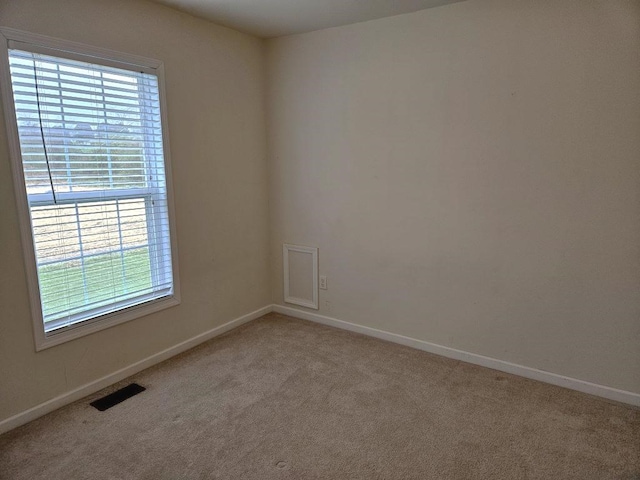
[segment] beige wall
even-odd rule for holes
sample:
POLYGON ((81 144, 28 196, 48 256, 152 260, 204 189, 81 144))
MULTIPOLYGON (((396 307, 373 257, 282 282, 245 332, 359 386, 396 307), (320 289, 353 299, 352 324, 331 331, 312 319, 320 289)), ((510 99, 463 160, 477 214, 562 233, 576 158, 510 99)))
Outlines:
POLYGON ((169 121, 182 293, 182 305, 40 352, 35 353, 3 115, 0 120, 0 420, 117 370, 203 332, 270 303, 268 265, 267 194, 264 115, 264 42, 146 1, 132 0, 0 0, 0 25, 159 59, 165 63, 169 121))
POLYGON ((329 290, 320 292, 321 314, 516 363, 640 393, 640 4, 635 1, 555 1, 475 0, 401 16, 269 41, 267 52, 268 79, 264 80, 264 42, 142 0, 0 0, 0 25, 160 59, 165 62, 182 289, 182 305, 35 354, 3 116, 0 129, 0 421, 274 301, 282 304, 282 242, 320 246, 320 273, 329 277, 329 290), (269 132, 269 164, 265 163, 267 124, 269 132))
POLYGON ((320 314, 640 394, 640 49, 640 3, 636 1, 546 0, 471 0, 461 3, 400 16, 268 41, 268 106, 271 245, 274 301, 282 304, 281 243, 286 242, 320 247, 320 274, 328 276, 329 290, 320 292, 320 314))

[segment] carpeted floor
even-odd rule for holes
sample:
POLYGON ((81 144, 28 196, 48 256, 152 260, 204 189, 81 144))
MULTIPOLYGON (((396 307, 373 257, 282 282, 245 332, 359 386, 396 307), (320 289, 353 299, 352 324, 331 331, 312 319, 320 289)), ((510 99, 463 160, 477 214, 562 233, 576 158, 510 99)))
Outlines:
POLYGON ((640 411, 568 390, 435 356, 416 350, 276 314, 268 315, 81 401, 57 411, 0 437, 0 478, 5 479, 397 479, 640 479, 640 411), (105 412, 96 411, 89 402, 133 381, 148 389, 105 412))

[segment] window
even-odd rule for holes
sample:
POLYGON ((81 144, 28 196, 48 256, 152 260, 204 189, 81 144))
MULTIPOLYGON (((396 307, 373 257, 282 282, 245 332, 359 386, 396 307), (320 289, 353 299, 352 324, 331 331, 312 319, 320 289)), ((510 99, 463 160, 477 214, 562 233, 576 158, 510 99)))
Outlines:
POLYGON ((162 66, 159 62, 122 55, 15 31, 2 29, 6 42, 2 84, 10 84, 10 91, 3 91, 10 135, 13 141, 12 155, 18 201, 25 213, 21 217, 36 332, 36 345, 38 350, 178 303, 176 281, 175 242, 171 232, 169 173, 161 101, 162 66))

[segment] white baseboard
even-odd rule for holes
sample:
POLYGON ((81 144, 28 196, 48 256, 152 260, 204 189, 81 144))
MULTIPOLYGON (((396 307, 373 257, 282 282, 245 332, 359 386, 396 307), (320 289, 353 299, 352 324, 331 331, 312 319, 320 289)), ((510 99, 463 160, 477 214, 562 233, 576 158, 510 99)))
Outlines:
POLYGON ((600 385, 484 356, 463 351, 396 334, 281 305, 268 305, 180 343, 124 368, 75 389, 6 419, 0 422, 0 434, 27 423, 55 410, 89 395, 220 335, 273 311, 282 314, 366 335, 457 360, 536 380, 634 406, 640 407, 640 394, 600 385))
POLYGON ((562 387, 634 406, 640 407, 640 394, 617 389, 516 364, 443 346, 412 338, 340 320, 314 313, 280 305, 273 305, 273 311, 279 313, 354 332, 422 350, 427 352, 481 366, 562 387))
POLYGON ((0 421, 0 434, 27 423, 68 404, 87 396, 152 366, 183 352, 239 326, 262 316, 272 311, 272 305, 268 305, 253 312, 249 313, 157 353, 126 367, 38 405, 4 420, 0 421))

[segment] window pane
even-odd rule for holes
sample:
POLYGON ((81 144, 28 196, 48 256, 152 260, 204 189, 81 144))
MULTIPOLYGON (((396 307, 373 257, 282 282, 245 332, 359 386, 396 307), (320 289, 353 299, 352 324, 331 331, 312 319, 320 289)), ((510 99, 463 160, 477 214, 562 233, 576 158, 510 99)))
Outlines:
POLYGON ((87 305, 96 308, 111 303, 114 297, 119 297, 123 300, 152 292, 149 250, 147 246, 138 249, 104 254, 84 259, 51 263, 38 268, 39 280, 45 318, 50 322, 67 315, 68 311, 82 311, 87 305))
POLYGON ((80 241, 75 205, 36 207, 31 209, 32 225, 35 243, 36 255, 39 263, 45 263, 51 261, 58 261, 68 258, 76 258, 81 254, 80 241))
POLYGON ((28 193, 78 191, 126 188, 144 188, 154 181, 147 156, 152 155, 162 161, 160 113, 156 78, 151 75, 67 60, 57 62, 54 57, 11 50, 10 61, 17 117, 28 193))

